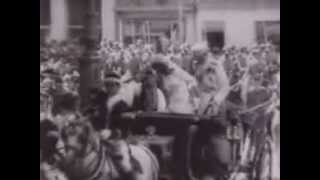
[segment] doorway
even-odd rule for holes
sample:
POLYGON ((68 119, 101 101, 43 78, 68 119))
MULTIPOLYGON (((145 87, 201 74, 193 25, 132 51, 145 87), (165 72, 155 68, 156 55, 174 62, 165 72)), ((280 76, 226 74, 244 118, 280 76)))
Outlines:
POLYGON ((223 48, 225 43, 225 39, 224 32, 222 31, 210 31, 212 32, 207 32, 206 37, 207 35, 207 40, 209 48, 212 50, 212 48, 216 47, 217 48, 221 49, 223 48))

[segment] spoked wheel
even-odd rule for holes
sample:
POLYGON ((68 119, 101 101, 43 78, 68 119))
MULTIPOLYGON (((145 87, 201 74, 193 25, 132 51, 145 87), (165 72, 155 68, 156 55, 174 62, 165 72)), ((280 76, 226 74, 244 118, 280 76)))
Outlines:
POLYGON ((268 137, 265 142, 262 150, 257 160, 256 167, 254 167, 253 176, 253 180, 272 180, 272 144, 270 139, 268 137))

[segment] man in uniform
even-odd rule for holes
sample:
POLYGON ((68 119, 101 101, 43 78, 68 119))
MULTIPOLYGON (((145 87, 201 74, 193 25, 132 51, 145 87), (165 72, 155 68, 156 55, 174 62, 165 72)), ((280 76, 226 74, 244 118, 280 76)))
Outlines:
POLYGON ((200 103, 198 111, 199 115, 212 116, 215 118, 211 119, 212 123, 200 126, 198 133, 196 135, 195 143, 200 143, 194 147, 195 148, 195 155, 200 155, 200 151, 205 147, 205 159, 201 158, 197 160, 203 163, 202 169, 200 171, 200 176, 206 177, 212 177, 215 179, 221 179, 228 173, 228 167, 231 162, 231 147, 227 138, 227 131, 230 122, 228 121, 227 114, 226 98, 230 90, 229 81, 222 65, 222 63, 215 60, 211 62, 209 58, 204 64, 199 67, 199 71, 197 74, 199 85, 200 103))
POLYGON ((191 127, 188 132, 189 142, 191 151, 187 153, 187 157, 191 162, 192 165, 188 168, 194 169, 195 175, 188 174, 191 176, 196 176, 202 179, 222 179, 227 175, 231 161, 231 146, 227 137, 227 130, 230 123, 227 117, 227 113, 228 109, 226 103, 226 99, 230 91, 229 80, 223 66, 223 62, 208 53, 208 48, 202 49, 202 56, 197 57, 202 61, 198 62, 195 75, 198 81, 198 88, 199 100, 198 115, 212 117, 214 118, 209 118, 208 123, 200 123, 200 127, 191 127))

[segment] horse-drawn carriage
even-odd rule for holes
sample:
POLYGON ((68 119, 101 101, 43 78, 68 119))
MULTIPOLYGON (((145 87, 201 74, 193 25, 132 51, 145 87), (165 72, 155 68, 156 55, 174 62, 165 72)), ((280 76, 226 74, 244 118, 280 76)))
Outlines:
MULTIPOLYGON (((155 154, 160 165, 160 179, 171 180, 176 179, 172 176, 175 172, 173 170, 174 158, 172 145, 177 132, 180 128, 188 128, 193 125, 196 126, 203 126, 210 125, 216 117, 201 117, 191 114, 182 114, 162 113, 160 100, 164 98, 163 94, 159 93, 155 74, 146 71, 141 78, 143 81, 139 92, 137 83, 134 80, 117 90, 119 83, 119 78, 110 76, 111 81, 108 84, 110 91, 120 90, 118 94, 124 95, 123 99, 118 96, 112 96, 116 97, 108 100, 107 108, 111 115, 115 102, 126 99, 126 104, 134 108, 134 100, 137 95, 139 100, 143 99, 145 103, 142 104, 147 107, 140 108, 149 111, 161 111, 157 112, 131 114, 125 113, 119 120, 123 119, 128 128, 129 136, 126 140, 134 144, 143 144, 148 147, 155 154), (149 93, 141 91, 148 89, 144 87, 148 87, 149 93), (158 101, 151 101, 154 99, 158 101)), ((226 136, 232 145, 232 149, 231 153, 232 161, 227 179, 235 180, 239 180, 239 174, 244 176, 241 180, 246 179, 250 180, 271 179, 272 172, 273 162, 272 161, 275 147, 272 132, 274 130, 264 123, 265 126, 259 129, 244 127, 243 122, 239 121, 228 127, 226 136)), ((176 102, 171 104, 166 104, 167 108, 172 110, 168 112, 179 112, 183 113, 185 109, 192 109, 188 97, 190 87, 185 83, 181 84, 181 79, 164 77, 163 81, 168 83, 167 88, 174 91, 171 102, 176 102), (170 84, 174 84, 178 89, 171 89, 168 87, 174 87, 170 84)), ((191 179, 188 171, 193 171, 191 159, 184 159, 185 164, 181 163, 186 174, 188 174, 187 180, 191 179)), ((167 71, 161 64, 157 64, 152 69, 158 69, 159 72, 163 71, 167 71)), ((191 150, 188 144, 184 150, 188 154, 191 150)), ((173 76, 179 76, 181 71, 178 70, 173 76)), ((203 114, 217 114, 213 112, 211 113, 200 113, 203 114)), ((209 101, 208 105, 212 105, 209 101)), ((191 112, 190 110, 185 112, 191 112)), ((166 74, 166 72, 161 73, 166 74)), ((109 179, 114 180, 114 178, 109 179)))
MULTIPOLYGON (((172 145, 177 132, 180 128, 186 128, 192 126, 206 126, 213 122, 216 117, 212 117, 199 116, 191 114, 178 114, 154 112, 141 112, 139 113, 123 113, 119 121, 124 121, 128 127, 129 135, 127 141, 133 144, 142 144, 149 148, 156 156, 160 166, 159 180, 174 180, 174 172, 175 165, 172 145)), ((240 121, 227 129, 227 137, 232 145, 232 162, 227 179, 234 180, 258 180, 271 179, 275 171, 279 171, 279 169, 274 170, 274 164, 279 162, 273 162, 276 149, 274 142, 276 138, 272 136, 273 127, 268 126, 264 126, 260 129, 248 128, 244 131, 243 123, 240 121)), ((193 171, 190 160, 186 160, 186 163, 181 165, 185 166, 185 174, 193 171)), ((186 146, 185 152, 190 152, 190 146, 186 146)), ((273 118, 269 118, 268 122, 274 123, 273 118)), ((189 176, 186 180, 193 179, 189 176)))
MULTIPOLYGON (((139 113, 134 115, 132 114, 123 114, 122 118, 130 124, 130 134, 126 141, 130 144, 141 144, 149 148, 157 158, 157 160, 160 166, 160 171, 157 180, 174 180, 174 164, 172 152, 172 147, 174 139, 174 136, 179 128, 194 125, 208 125, 208 118, 215 118, 213 117, 202 117, 190 115, 159 113, 139 113)), ((258 144, 254 139, 254 132, 249 130, 246 134, 242 135, 243 139, 239 138, 239 134, 235 133, 228 138, 232 142, 234 149, 231 154, 234 154, 233 162, 227 179, 232 180, 265 180, 263 179, 273 180, 274 170, 279 170, 274 167, 274 141, 266 132, 261 132, 258 134, 262 140, 258 144)), ((108 162, 108 158, 104 154, 103 159, 108 162)), ((186 168, 192 168, 187 166, 192 162, 186 163, 186 168)), ((98 160, 102 157, 97 156, 98 160)), ((194 178, 190 177, 185 180, 194 178)))

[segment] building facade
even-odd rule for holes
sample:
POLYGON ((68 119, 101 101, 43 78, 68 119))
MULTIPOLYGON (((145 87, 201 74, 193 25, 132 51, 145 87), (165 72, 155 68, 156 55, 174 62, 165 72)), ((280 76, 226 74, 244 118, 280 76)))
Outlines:
MULTIPOLYGON (((93 0, 95 4, 98 21, 96 25, 99 30, 99 37, 129 43, 134 41, 139 38, 149 41, 153 41, 162 36, 165 35, 172 39, 182 42, 193 43, 201 41, 208 41, 209 45, 224 46, 236 45, 240 46, 245 45, 250 45, 257 42, 263 42, 267 40, 280 45, 280 0, 93 0)), ((45 38, 61 40, 71 37, 78 37, 83 35, 86 0, 40 0, 40 38, 45 38)))

